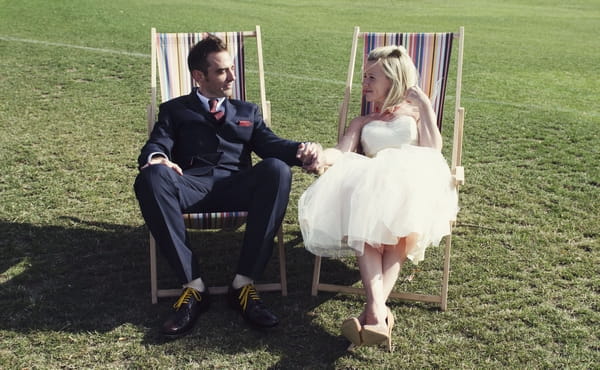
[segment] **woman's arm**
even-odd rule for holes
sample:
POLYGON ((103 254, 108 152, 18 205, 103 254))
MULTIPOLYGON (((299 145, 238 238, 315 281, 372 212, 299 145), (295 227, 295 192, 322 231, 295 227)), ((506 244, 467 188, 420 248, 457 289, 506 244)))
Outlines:
POLYGON ((344 152, 356 151, 359 143, 362 127, 369 121, 367 117, 360 116, 352 120, 344 135, 339 142, 334 148, 328 148, 323 151, 324 162, 325 166, 332 166, 344 152))
POLYGON ((406 100, 410 103, 414 104, 419 108, 420 116, 418 127, 419 141, 419 146, 424 146, 433 148, 440 151, 442 147, 442 137, 436 124, 437 120, 429 99, 425 93, 418 87, 415 86, 408 89, 406 100))

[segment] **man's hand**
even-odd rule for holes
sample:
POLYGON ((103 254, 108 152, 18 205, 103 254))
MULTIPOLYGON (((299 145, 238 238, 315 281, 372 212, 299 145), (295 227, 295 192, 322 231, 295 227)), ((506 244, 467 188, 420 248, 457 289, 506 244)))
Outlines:
POLYGON ((172 162, 168 159, 161 155, 157 155, 159 156, 155 156, 140 169, 143 169, 152 165, 156 165, 160 164, 165 165, 170 168, 174 170, 177 174, 182 175, 183 175, 183 171, 182 170, 176 163, 172 162))
POLYGON ((302 168, 308 172, 313 173, 318 173, 319 169, 323 165, 322 160, 322 156, 323 150, 321 145, 317 143, 309 142, 299 144, 296 156, 303 163, 302 168))

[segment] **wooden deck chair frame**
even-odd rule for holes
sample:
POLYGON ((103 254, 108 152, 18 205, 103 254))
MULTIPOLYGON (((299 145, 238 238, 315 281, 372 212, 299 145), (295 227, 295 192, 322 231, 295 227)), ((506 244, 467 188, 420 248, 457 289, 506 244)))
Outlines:
MULTIPOLYGON (((191 33, 158 33, 155 28, 151 28, 151 101, 148 107, 148 133, 152 131, 157 116, 157 71, 160 81, 161 102, 189 93, 195 84, 187 66, 187 56, 192 46, 209 34, 205 32, 191 33)), ((223 39, 233 57, 236 68, 236 80, 232 97, 241 100, 245 100, 244 40, 251 37, 256 38, 260 102, 261 110, 265 124, 270 125, 270 104, 266 97, 260 25, 252 31, 232 32, 217 32, 211 33, 223 39)), ((212 230, 217 229, 236 229, 246 222, 247 211, 237 212, 219 212, 184 214, 182 216, 188 229, 212 230)), ((157 303, 159 297, 172 297, 181 295, 181 288, 175 289, 158 289, 157 262, 157 244, 153 236, 149 233, 151 295, 152 303, 157 303)), ((283 296, 287 296, 287 286, 285 252, 283 241, 283 229, 279 228, 276 236, 278 249, 280 281, 276 283, 255 284, 256 288, 261 291, 280 291, 283 296)), ((228 286, 215 286, 207 288, 211 294, 223 294, 227 292, 228 286)))
MULTIPOLYGON (((464 28, 460 27, 458 32, 452 33, 426 33, 395 34, 373 33, 361 33, 359 27, 355 27, 344 97, 340 110, 338 126, 338 142, 343 136, 345 130, 353 80, 358 42, 360 37, 365 38, 365 51, 363 57, 363 63, 370 50, 377 46, 397 44, 404 45, 415 62, 420 73, 421 88, 429 95, 438 118, 438 126, 441 130, 445 92, 448 73, 447 73, 453 41, 458 41, 458 49, 456 73, 456 85, 454 126, 451 167, 453 178, 457 186, 464 184, 464 169, 461 164, 462 148, 462 139, 465 109, 460 105, 463 56, 464 28), (446 72, 443 81, 433 76, 441 72, 441 68, 445 68, 446 72), (428 67, 423 60, 427 60, 431 52, 437 53, 428 67), (447 54, 435 61, 440 52, 447 54), (422 64, 423 69, 419 68, 422 64)), ((445 311, 447 307, 450 266, 451 234, 445 238, 443 269, 440 293, 435 295, 393 291, 389 297, 403 300, 427 302, 439 304, 441 310, 445 311)), ((350 286, 324 283, 320 282, 320 274, 322 261, 322 257, 316 256, 314 266, 312 288, 311 295, 316 296, 318 291, 339 292, 353 294, 365 294, 364 289, 350 286)), ((363 97, 361 114, 367 113, 368 107, 363 97)))

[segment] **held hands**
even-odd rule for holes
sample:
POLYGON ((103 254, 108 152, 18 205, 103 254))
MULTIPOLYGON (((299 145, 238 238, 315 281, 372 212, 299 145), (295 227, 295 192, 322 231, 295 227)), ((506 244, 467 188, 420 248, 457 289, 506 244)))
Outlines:
POLYGON ((323 166, 322 159, 323 150, 321 145, 317 143, 309 142, 299 144, 296 156, 302 163, 302 168, 306 171, 310 173, 318 173, 321 167, 323 166))
POLYGON ((165 165, 170 168, 174 170, 177 174, 182 175, 183 175, 183 172, 181 168, 175 163, 166 158, 161 155, 157 156, 155 156, 148 162, 143 166, 141 167, 141 171, 142 170, 149 166, 154 165, 160 164, 165 165))

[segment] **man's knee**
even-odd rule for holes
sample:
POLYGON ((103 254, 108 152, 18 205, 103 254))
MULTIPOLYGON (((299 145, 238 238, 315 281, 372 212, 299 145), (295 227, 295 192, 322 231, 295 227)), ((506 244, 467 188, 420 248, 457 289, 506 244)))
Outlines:
POLYGON ((260 169, 261 174, 270 178, 274 178, 278 179, 280 183, 286 183, 291 182, 292 173, 290 167, 286 163, 279 159, 275 158, 267 158, 258 163, 256 167, 260 169))
POLYGON ((137 176, 134 185, 135 193, 139 196, 143 192, 148 192, 163 191, 171 187, 173 183, 172 174, 173 170, 163 165, 151 165, 141 170, 137 176))

